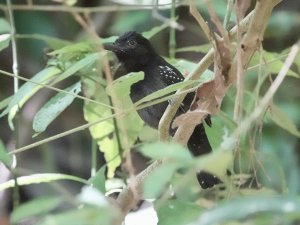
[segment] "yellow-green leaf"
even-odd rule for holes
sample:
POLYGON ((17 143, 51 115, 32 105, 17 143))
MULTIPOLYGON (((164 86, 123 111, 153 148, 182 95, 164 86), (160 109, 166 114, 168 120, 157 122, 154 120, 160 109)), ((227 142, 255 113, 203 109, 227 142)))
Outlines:
MULTIPOLYGON (((53 181, 64 180, 70 180, 78 182, 85 184, 87 184, 89 183, 85 180, 81 178, 74 176, 65 174, 55 173, 45 173, 41 174, 34 174, 26 176, 22 176, 17 178, 17 182, 19 186, 34 184, 43 183, 48 183, 53 181)), ((2 191, 6 189, 11 188, 15 186, 15 180, 13 179, 10 180, 0 184, 0 191, 2 191)))
POLYGON ((277 106, 273 104, 271 108, 272 109, 268 111, 268 114, 270 117, 276 124, 290 133, 298 137, 300 137, 300 132, 297 128, 293 121, 289 118, 287 114, 277 106))

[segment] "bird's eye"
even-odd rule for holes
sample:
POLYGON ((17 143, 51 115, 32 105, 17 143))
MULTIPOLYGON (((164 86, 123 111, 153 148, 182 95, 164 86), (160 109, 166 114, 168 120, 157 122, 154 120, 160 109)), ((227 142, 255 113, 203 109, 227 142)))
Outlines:
POLYGON ((135 45, 137 43, 133 40, 128 40, 127 43, 129 45, 135 45))

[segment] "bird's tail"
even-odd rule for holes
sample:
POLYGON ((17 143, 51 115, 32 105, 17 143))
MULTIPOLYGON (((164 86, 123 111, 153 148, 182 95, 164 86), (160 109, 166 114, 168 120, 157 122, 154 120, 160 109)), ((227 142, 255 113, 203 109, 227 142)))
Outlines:
MULTIPOLYGON (((187 146, 191 153, 195 156, 199 156, 205 154, 206 154, 212 151, 212 149, 206 134, 203 124, 198 124, 195 128, 189 140, 188 141, 187 146)), ((210 188, 217 184, 221 182, 219 178, 212 174, 205 171, 201 171, 196 174, 197 175, 197 179, 201 187, 204 189, 210 188)))
POLYGON ((188 141, 187 146, 190 151, 193 155, 194 156, 199 156, 204 154, 209 153, 213 150, 212 149, 206 134, 203 124, 200 124, 196 126, 193 132, 188 141))

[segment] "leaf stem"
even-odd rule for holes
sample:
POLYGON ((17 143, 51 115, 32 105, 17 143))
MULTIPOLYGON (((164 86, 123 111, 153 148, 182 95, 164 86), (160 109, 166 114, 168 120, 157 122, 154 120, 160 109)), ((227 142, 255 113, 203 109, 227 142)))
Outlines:
POLYGON ((96 140, 92 139, 91 155, 91 177, 95 176, 97 169, 97 144, 96 140))
MULTIPOLYGON (((10 24, 11 37, 12 49, 12 57, 13 61, 12 70, 14 74, 14 75, 18 76, 19 72, 17 46, 15 35, 16 34, 15 23, 13 14, 12 9, 12 5, 10 0, 6 0, 8 13, 10 24)), ((13 190, 13 207, 16 208, 20 203, 20 199, 19 186, 17 180, 18 177, 13 167, 11 170, 15 184, 13 190)), ((19 145, 19 131, 20 133, 19 127, 20 121, 20 117, 19 113, 18 113, 15 118, 15 123, 14 136, 16 149, 19 145)), ((15 95, 18 91, 19 87, 19 81, 18 77, 14 77, 14 93, 15 95)))
MULTIPOLYGON (((173 59, 175 58, 176 42, 176 32, 175 27, 171 26, 170 27, 169 47, 169 55, 171 59, 173 59)), ((176 17, 175 19, 176 13, 176 0, 172 0, 171 15, 171 21, 177 22, 176 21, 176 17)))

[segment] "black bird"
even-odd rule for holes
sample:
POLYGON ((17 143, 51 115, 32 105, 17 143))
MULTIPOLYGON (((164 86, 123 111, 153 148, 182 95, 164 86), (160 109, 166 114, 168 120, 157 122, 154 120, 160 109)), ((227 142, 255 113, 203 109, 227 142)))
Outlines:
MULTIPOLYGON (((160 56, 156 52, 149 41, 140 34, 134 31, 130 31, 122 35, 113 44, 105 44, 103 48, 113 51, 121 63, 121 69, 116 72, 117 77, 124 75, 131 72, 136 72, 143 71, 145 75, 144 79, 132 85, 130 96, 133 102, 135 102, 152 93, 175 83, 183 81, 184 77, 177 69, 167 62, 160 56)), ((187 146, 191 153, 195 156, 197 156, 208 153, 212 151, 210 144, 207 138, 203 124, 196 125, 196 127, 188 141, 187 146)), ((138 110, 138 114, 144 121, 147 124, 153 128, 158 129, 159 122, 167 107, 170 101, 166 101, 161 103, 153 105, 149 107, 138 110)), ((198 182, 203 189, 210 188, 221 182, 217 177, 205 171, 200 171, 197 175, 198 182)), ((175 118, 187 111, 193 101, 195 93, 188 93, 177 112, 175 118)), ((177 129, 170 129, 170 133, 172 137, 177 129)))

